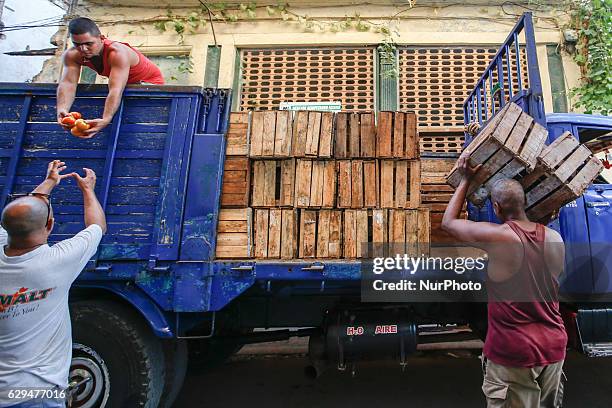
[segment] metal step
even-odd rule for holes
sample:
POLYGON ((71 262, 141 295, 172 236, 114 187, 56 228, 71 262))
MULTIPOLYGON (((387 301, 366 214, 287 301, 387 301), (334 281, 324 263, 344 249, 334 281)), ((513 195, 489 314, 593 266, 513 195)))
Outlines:
POLYGON ((612 342, 608 342, 606 343, 591 343, 583 344, 584 353, 589 357, 612 357, 612 342))

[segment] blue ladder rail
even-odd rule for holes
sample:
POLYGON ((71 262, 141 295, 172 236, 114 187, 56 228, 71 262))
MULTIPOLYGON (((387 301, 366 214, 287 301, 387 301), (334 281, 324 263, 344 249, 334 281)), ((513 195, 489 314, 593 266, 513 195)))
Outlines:
MULTIPOLYGON (((538 63, 535 36, 532 18, 532 13, 528 12, 523 14, 496 54, 463 104, 464 120, 465 125, 476 121, 481 124, 485 123, 509 102, 515 102, 534 118, 537 123, 546 126, 546 121, 544 109, 542 87, 538 63), (521 50, 522 46, 526 55, 527 72, 522 72, 521 63, 521 50), (528 88, 523 88, 523 78, 527 73, 528 88), (522 31, 525 37, 525 44, 520 44, 519 37, 522 31), (512 76, 516 72, 516 81, 512 76), (496 76, 497 83, 493 83, 496 76)), ((472 137, 466 133, 466 146, 472 137)))

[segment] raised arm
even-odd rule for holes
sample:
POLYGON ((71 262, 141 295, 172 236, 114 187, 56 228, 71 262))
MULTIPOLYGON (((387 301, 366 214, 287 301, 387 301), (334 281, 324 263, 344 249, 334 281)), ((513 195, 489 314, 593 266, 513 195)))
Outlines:
POLYGON ((458 161, 458 169, 463 176, 461 181, 454 193, 444 213, 441 225, 442 229, 454 237, 458 243, 469 243, 475 246, 483 249, 487 249, 489 243, 503 241, 507 239, 506 234, 497 224, 485 222, 476 222, 459 218, 464 203, 471 179, 481 166, 473 167, 469 165, 469 156, 463 152, 458 161))
POLYGON ((59 124, 68 129, 69 128, 61 123, 62 118, 68 115, 75 98, 77 86, 79 79, 81 66, 77 63, 75 54, 70 49, 62 55, 64 67, 60 81, 57 88, 57 119, 59 124))
POLYGON ((121 103, 122 95, 128 80, 130 65, 129 56, 126 49, 118 49, 112 51, 109 55, 109 60, 111 65, 111 69, 109 79, 109 92, 106 99, 103 116, 101 119, 95 119, 87 121, 91 128, 83 132, 87 138, 92 137, 110 124, 121 103))
POLYGON ((49 195, 51 192, 63 179, 71 176, 71 174, 60 174, 66 167, 65 163, 59 160, 52 160, 48 165, 46 176, 44 181, 39 185, 31 192, 45 194, 49 195))
POLYGON ((84 218, 85 226, 88 227, 93 224, 96 224, 101 227, 104 234, 107 229, 104 211, 95 194, 96 175, 94 171, 84 167, 85 174, 86 174, 84 178, 75 172, 71 174, 75 179, 83 194, 84 206, 84 218))

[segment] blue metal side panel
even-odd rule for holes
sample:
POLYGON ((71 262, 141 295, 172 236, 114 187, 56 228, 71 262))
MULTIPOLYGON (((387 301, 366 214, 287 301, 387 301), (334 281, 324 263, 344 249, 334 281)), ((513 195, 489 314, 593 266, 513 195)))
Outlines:
POLYGON ((594 185, 587 190, 583 196, 586 210, 586 216, 590 242, 592 271, 593 275, 593 293, 599 294, 612 293, 612 238, 610 235, 610 229, 612 226, 612 186, 608 185, 594 185))

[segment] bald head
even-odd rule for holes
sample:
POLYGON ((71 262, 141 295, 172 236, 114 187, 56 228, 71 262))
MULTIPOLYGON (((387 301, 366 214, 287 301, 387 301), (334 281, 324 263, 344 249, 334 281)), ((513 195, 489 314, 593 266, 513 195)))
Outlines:
POLYGON ((1 218, 2 224, 10 237, 26 237, 34 233, 45 229, 48 215, 47 205, 43 199, 35 197, 22 197, 10 203, 3 209, 1 218))
POLYGON ((506 178, 497 181, 493 186, 491 190, 491 199, 493 203, 497 203, 504 215, 516 215, 516 214, 524 211, 526 202, 524 189, 519 182, 513 179, 506 178))

